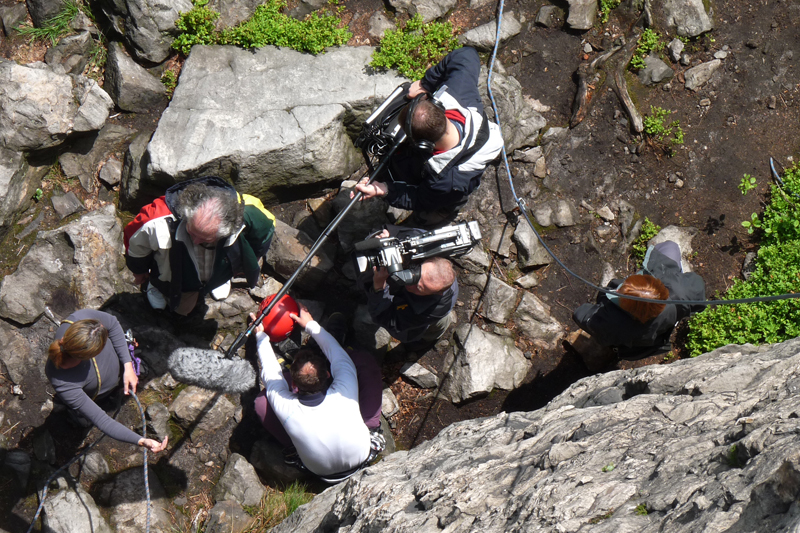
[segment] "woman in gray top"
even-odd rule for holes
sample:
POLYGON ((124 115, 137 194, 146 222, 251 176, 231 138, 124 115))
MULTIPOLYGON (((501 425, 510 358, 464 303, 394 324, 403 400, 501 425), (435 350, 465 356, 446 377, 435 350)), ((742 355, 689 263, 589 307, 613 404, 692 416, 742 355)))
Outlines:
POLYGON ((93 400, 110 394, 119 385, 120 365, 123 369, 124 393, 136 392, 138 378, 134 370, 124 333, 116 318, 105 312, 86 309, 77 311, 64 320, 56 332, 55 340, 49 347, 45 372, 61 401, 68 407, 89 420, 107 435, 120 441, 146 447, 155 453, 166 448, 167 438, 162 442, 143 438, 107 415, 93 400))

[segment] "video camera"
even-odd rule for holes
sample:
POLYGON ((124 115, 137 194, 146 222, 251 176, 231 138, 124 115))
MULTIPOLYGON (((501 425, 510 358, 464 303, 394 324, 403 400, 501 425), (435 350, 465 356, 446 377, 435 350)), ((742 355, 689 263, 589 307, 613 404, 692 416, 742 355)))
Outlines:
POLYGON ((396 237, 380 238, 369 238, 354 245, 354 261, 357 271, 362 274, 374 268, 386 267, 389 273, 388 284, 392 295, 405 286, 419 282, 421 271, 421 262, 425 259, 439 256, 458 257, 470 251, 481 239, 480 229, 476 221, 470 222, 453 225, 400 239, 396 237))

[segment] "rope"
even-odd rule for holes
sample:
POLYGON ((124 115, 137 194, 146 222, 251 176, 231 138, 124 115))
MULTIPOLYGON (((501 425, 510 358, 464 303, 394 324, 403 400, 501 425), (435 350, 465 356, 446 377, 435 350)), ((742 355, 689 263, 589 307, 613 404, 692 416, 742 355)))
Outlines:
MULTIPOLYGON (((69 461, 56 470, 45 482, 42 492, 39 505, 26 533, 31 533, 37 520, 41 513, 47 494, 49 485, 58 474, 70 466, 76 461, 104 439, 107 435, 103 434, 95 441, 86 447, 69 461)), ((146 533, 150 533, 150 522, 151 510, 150 495, 148 475, 148 449, 144 446, 144 475, 147 505, 146 533)), ((135 393, 130 392, 136 402, 141 414, 143 427, 143 438, 146 438, 146 424, 144 411, 138 398, 135 393)), ((122 409, 120 405, 112 418, 116 419, 122 409)))
MULTIPOLYGON (((512 194, 523 216, 540 243, 557 264, 570 275, 593 289, 602 293, 609 294, 632 300, 647 302, 657 302, 667 304, 694 305, 710 306, 740 304, 793 299, 800 298, 800 293, 794 293, 738 299, 722 300, 658 300, 621 294, 603 287, 598 286, 574 272, 563 263, 553 252, 536 229, 531 220, 524 201, 518 197, 514 185, 504 144, 502 150, 502 158, 512 194)), ((498 10, 496 38, 490 61, 487 83, 489 96, 495 116, 496 123, 500 126, 500 117, 493 94, 491 84, 494 65, 499 45, 504 5, 504 0, 500 0, 498 10)), ((783 185, 771 161, 772 170, 778 181, 783 185)))

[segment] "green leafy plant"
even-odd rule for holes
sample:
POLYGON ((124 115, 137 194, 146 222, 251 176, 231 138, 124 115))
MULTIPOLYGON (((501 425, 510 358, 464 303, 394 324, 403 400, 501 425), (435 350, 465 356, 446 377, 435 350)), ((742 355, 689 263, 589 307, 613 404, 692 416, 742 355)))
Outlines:
POLYGON ((644 516, 648 515, 648 511, 645 503, 640 503, 635 509, 635 514, 640 516, 644 516))
POLYGON ((251 533, 265 531, 277 525, 294 512, 300 506, 311 501, 315 495, 308 492, 305 486, 295 481, 282 492, 269 489, 259 506, 245 506, 244 510, 256 519, 244 533, 251 533))
POLYGON ((601 472, 603 472, 605 473, 613 471, 615 469, 615 465, 612 463, 610 463, 605 466, 601 468, 601 472))
POLYGON ((43 191, 41 188, 37 188, 32 196, 33 200, 37 202, 41 200, 43 196, 43 191))
POLYGON ((450 22, 441 23, 437 22, 423 23, 421 15, 417 14, 402 27, 395 30, 387 30, 385 35, 380 41, 378 50, 373 53, 372 60, 370 64, 373 68, 384 69, 395 68, 399 74, 414 80, 422 78, 429 66, 438 62, 449 52, 459 47, 453 26, 450 22))
POLYGON ((599 4, 600 22, 605 23, 607 22, 611 11, 619 6, 622 0, 600 0, 599 4))
POLYGON ((631 256, 635 258, 639 264, 644 260, 647 250, 647 243, 661 231, 661 226, 655 224, 646 217, 643 221, 639 236, 633 242, 631 250, 631 256))
POLYGON ((665 43, 661 41, 661 37, 659 33, 649 28, 643 31, 639 38, 639 42, 630 62, 630 67, 636 71, 645 67, 644 58, 653 51, 658 52, 664 49, 665 43))
POLYGON ((74 33, 74 30, 70 26, 72 22, 82 11, 92 18, 91 13, 87 7, 77 0, 67 0, 64 4, 62 10, 57 14, 43 23, 41 27, 37 28, 29 25, 23 25, 16 28, 20 34, 29 38, 30 42, 39 41, 49 41, 51 46, 54 46, 61 37, 74 33))
POLYGON ((174 71, 170 70, 165 70, 162 74, 161 79, 162 83, 165 87, 167 92, 167 97, 171 98, 177 85, 178 80, 178 76, 174 71))
POLYGON ((756 182, 756 178, 748 174, 744 174, 742 179, 738 186, 739 190, 741 191, 742 195, 746 195, 750 190, 755 189, 757 185, 756 182))
POLYGON ((680 125, 679 120, 675 120, 670 123, 666 122, 672 111, 656 106, 651 106, 650 113, 643 118, 644 132, 648 138, 649 142, 653 145, 672 155, 674 153, 673 146, 683 144, 684 140, 684 133, 680 125))
MULTIPOLYGON (((269 45, 281 46, 304 52, 318 54, 328 47, 344 44, 353 36, 334 14, 313 12, 301 22, 280 12, 286 5, 286 0, 270 0, 266 3, 258 6, 252 16, 235 27, 217 32, 213 26, 220 14, 207 7, 208 0, 195 0, 193 9, 180 15, 176 25, 182 32, 171 45, 186 56, 194 44, 223 44, 234 45, 246 48, 257 48, 269 45)), ((341 6, 335 10, 341 12, 341 6)))
MULTIPOLYGON (((796 165, 787 170, 783 178, 784 188, 772 185, 769 200, 761 217, 753 213, 750 220, 742 223, 752 233, 757 229, 762 242, 755 263, 755 269, 747 280, 737 279, 730 289, 719 298, 726 300, 787 293, 800 293, 800 274, 797 267, 800 262, 800 202, 792 195, 800 193, 800 168, 796 165)), ((710 307, 693 317, 689 324, 687 343, 690 355, 694 356, 728 344, 756 344, 780 342, 800 335, 800 302, 796 299, 710 307)))

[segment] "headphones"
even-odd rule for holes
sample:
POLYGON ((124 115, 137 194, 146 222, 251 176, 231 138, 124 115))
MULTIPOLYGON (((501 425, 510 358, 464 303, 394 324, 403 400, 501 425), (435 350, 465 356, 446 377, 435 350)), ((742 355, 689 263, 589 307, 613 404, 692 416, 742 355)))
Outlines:
POLYGON ((412 99, 408 105, 408 109, 405 120, 404 129, 413 147, 425 153, 433 153, 435 147, 435 143, 426 139, 415 139, 412 132, 412 119, 420 102, 424 100, 429 100, 438 108, 445 112, 444 105, 438 100, 430 97, 429 93, 423 92, 412 99))

